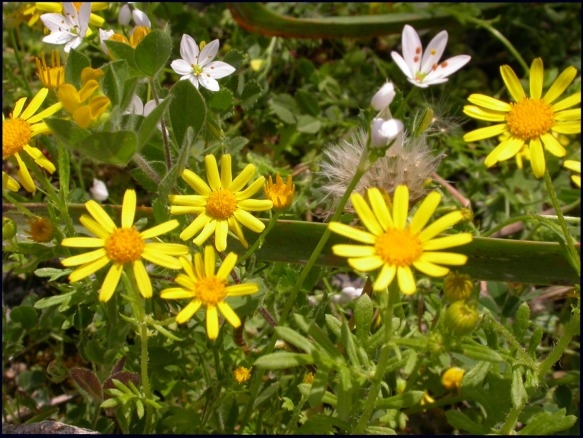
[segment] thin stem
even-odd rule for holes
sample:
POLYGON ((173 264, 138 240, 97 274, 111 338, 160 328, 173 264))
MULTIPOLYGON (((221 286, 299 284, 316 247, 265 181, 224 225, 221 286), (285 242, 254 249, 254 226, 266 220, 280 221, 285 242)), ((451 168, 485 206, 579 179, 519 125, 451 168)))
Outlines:
POLYGON ((137 153, 133 156, 133 160, 141 169, 147 175, 157 184, 159 185, 161 181, 160 177, 143 156, 137 153))
POLYGON ((249 257, 260 247, 271 230, 276 223, 281 213, 282 212, 276 211, 271 217, 266 227, 253 244, 238 260, 238 263, 241 263, 249 257))
POLYGON ((567 255, 569 261, 576 271, 578 276, 580 276, 580 259, 574 245, 574 240, 568 230, 566 222, 561 208, 560 207, 556 193, 547 167, 544 176, 544 181, 552 204, 558 217, 558 220, 565 238, 568 253, 567 255))
MULTIPOLYGON (((513 407, 510 411, 506 419, 499 432, 499 435, 510 435, 515 425, 518 420, 518 418, 524 407, 524 404, 518 407, 513 407)), ((525 401, 526 403, 526 398, 525 401)))
MULTIPOLYGON (((164 148, 166 164, 168 172, 172 167, 172 162, 170 153, 170 149, 164 117, 160 119, 161 125, 162 136, 164 148)), ((160 101, 155 85, 153 81, 153 78, 149 78, 149 82, 150 86, 156 105, 159 105, 160 101)))
POLYGON ((503 336, 508 342, 517 352, 517 359, 523 362, 523 363, 531 368, 536 369, 536 364, 512 334, 509 330, 508 330, 498 321, 489 313, 485 313, 485 320, 491 328, 503 336))

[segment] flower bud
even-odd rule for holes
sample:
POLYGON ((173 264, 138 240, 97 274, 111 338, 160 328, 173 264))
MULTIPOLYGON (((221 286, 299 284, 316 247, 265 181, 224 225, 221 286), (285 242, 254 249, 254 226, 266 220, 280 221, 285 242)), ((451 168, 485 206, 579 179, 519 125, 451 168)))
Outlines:
POLYGON ((371 100, 371 105, 375 110, 380 111, 388 107, 394 98, 396 93, 395 92, 393 83, 387 81, 374 95, 371 100))
POLYGON ((387 120, 380 118, 374 118, 371 125, 372 145, 374 147, 380 147, 387 146, 390 141, 395 139, 403 130, 403 124, 400 120, 394 119, 387 120))
POLYGON ((233 372, 233 376, 235 380, 236 381, 240 384, 242 384, 246 382, 250 379, 251 375, 251 370, 250 368, 242 367, 237 367, 233 372))
POLYGON ((29 229, 25 231, 33 241, 41 243, 51 242, 54 232, 54 228, 52 224, 49 219, 40 217, 36 217, 38 218, 29 221, 29 229))
POLYGON ((471 296, 473 289, 473 283, 471 278, 469 275, 461 274, 456 271, 452 271, 445 277, 443 286, 445 299, 450 303, 457 301, 465 301, 471 296))
POLYGON ((444 387, 449 390, 453 389, 458 390, 461 388, 461 382, 463 377, 465 373, 465 370, 457 367, 452 367, 447 369, 443 375, 441 380, 444 387))
POLYGON ((445 326, 449 331, 458 336, 466 335, 470 333, 475 329, 479 322, 479 315, 476 309, 463 301, 456 301, 448 307, 445 313, 444 319, 445 326))
POLYGON ((93 186, 89 189, 93 198, 98 201, 105 201, 108 197, 109 195, 108 190, 104 182, 100 180, 96 179, 93 179, 93 186))
POLYGON ((3 240, 7 240, 11 239, 15 236, 17 231, 17 227, 14 221, 11 219, 7 217, 3 217, 3 223, 2 236, 3 240))

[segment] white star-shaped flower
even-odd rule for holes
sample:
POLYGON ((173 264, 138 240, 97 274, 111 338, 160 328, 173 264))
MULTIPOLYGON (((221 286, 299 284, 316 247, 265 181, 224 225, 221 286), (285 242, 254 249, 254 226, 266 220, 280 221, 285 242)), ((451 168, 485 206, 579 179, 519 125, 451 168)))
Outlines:
POLYGON ((215 39, 200 50, 194 39, 188 35, 184 34, 180 46, 180 52, 182 59, 172 60, 171 67, 174 71, 182 76, 180 80, 188 79, 197 89, 200 85, 212 91, 219 91, 219 85, 216 80, 232 74, 236 69, 227 63, 220 61, 213 61, 219 49, 219 40, 215 39))
POLYGON ((447 81, 447 77, 461 68, 470 61, 471 57, 468 55, 459 55, 448 59, 440 63, 439 61, 444 51, 447 44, 448 36, 447 31, 442 31, 435 36, 430 42, 424 53, 419 36, 413 27, 405 25, 402 35, 402 44, 403 56, 394 51, 390 53, 394 61, 405 74, 411 83, 421 88, 426 88, 430 85, 443 83, 447 81))
POLYGON ((63 9, 64 15, 56 13, 50 13, 44 14, 40 17, 44 24, 51 32, 51 34, 43 38, 44 42, 58 45, 65 44, 64 50, 67 54, 73 48, 78 47, 82 42, 88 31, 89 18, 91 13, 91 4, 88 2, 82 2, 78 12, 73 2, 63 2, 63 9))

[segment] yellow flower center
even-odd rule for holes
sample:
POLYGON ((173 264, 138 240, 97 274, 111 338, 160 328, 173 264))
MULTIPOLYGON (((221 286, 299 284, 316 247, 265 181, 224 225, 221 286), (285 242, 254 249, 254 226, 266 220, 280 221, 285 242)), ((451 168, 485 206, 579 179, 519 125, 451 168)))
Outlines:
POLYGON ((402 266, 409 266, 422 255, 422 246, 421 242, 417 236, 411 233, 409 229, 402 230, 394 229, 390 229, 378 237, 375 246, 376 251, 387 265, 402 266))
POLYGON ((52 240, 54 228, 50 221, 48 219, 39 217, 29 223, 29 227, 28 234, 33 241, 38 242, 48 242, 52 240))
POLYGON ((539 137, 543 134, 547 133, 552 127, 554 123, 554 113, 550 105, 541 99, 526 98, 516 103, 511 104, 512 107, 506 117, 506 121, 509 129, 513 136, 517 137, 523 140, 530 140, 539 137))
POLYGON ((233 214, 237 207, 237 201, 233 193, 226 189, 219 189, 209 195, 206 206, 206 213, 213 218, 221 220, 227 219, 233 214))
POLYGON ((244 383, 249 380, 250 376, 251 378, 251 373, 250 369, 243 367, 238 367, 238 368, 234 370, 233 375, 234 375, 234 379, 239 383, 244 383))
POLYGON ((192 64, 193 72, 194 75, 199 75, 203 73, 203 67, 200 67, 202 66, 192 64))
POLYGON ((227 295, 226 286, 226 281, 217 279, 215 276, 203 278, 197 282, 196 287, 197 298, 206 306, 216 306, 220 302, 222 302, 227 295))
POLYGON ((3 128, 2 132, 3 142, 3 160, 21 151, 28 143, 32 136, 32 130, 28 122, 22 119, 8 119, 3 121, 3 128))
POLYGON ((104 247, 105 247, 107 257, 114 262, 123 264, 136 261, 140 259, 142 255, 145 243, 139 232, 134 226, 130 228, 123 228, 117 229, 106 239, 104 247))

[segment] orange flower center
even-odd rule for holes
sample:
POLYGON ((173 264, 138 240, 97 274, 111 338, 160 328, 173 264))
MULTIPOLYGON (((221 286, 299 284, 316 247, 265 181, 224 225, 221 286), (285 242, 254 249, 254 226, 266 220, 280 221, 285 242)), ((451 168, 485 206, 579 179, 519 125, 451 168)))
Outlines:
POLYGON ((18 119, 8 119, 3 121, 3 128, 2 132, 3 142, 3 160, 19 152, 27 145, 31 138, 33 133, 29 123, 22 119, 16 118, 18 119))
POLYGON ((31 239, 36 242, 48 242, 52 240, 54 228, 50 221, 48 219, 39 217, 29 223, 29 228, 28 233, 31 239))
POLYGON ((554 123, 554 113, 550 104, 541 99, 526 98, 516 103, 511 103, 512 107, 506 117, 506 121, 509 129, 512 135, 523 140, 529 140, 537 138, 546 133, 551 129, 554 123))
POLYGON ((270 175, 269 181, 264 188, 265 195, 273 202, 273 208, 278 209, 284 209, 291 205, 294 197, 295 188, 292 184, 291 178, 288 175, 287 184, 284 183, 281 177, 277 175, 275 184, 274 184, 270 175))
POLYGON ((123 228, 117 229, 106 239, 104 247, 105 247, 107 257, 114 262, 123 264, 136 261, 140 259, 142 255, 145 246, 145 242, 136 228, 132 226, 131 228, 123 228))
POLYGON ((205 306, 215 306, 227 296, 226 285, 226 281, 217 279, 215 276, 203 278, 196 283, 196 291, 197 297, 205 306))
POLYGON ((400 267, 409 266, 422 255, 422 246, 421 242, 417 236, 411 233, 409 229, 402 230, 394 229, 389 229, 377 238, 375 246, 376 251, 387 265, 392 265, 400 267))
POLYGON ((237 201, 233 193, 226 189, 219 189, 209 195, 206 206, 206 213, 214 219, 223 220, 228 219, 233 214, 237 207, 237 201))

